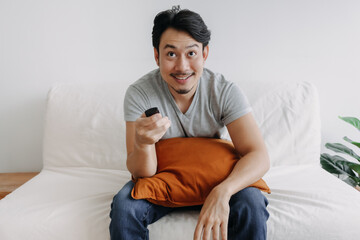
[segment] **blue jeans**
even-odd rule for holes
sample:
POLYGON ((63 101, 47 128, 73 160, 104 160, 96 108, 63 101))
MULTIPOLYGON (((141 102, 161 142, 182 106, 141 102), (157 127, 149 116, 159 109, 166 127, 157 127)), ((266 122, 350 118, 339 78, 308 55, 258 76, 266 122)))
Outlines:
MULTIPOLYGON (((131 193, 134 183, 131 181, 124 186, 114 198, 111 206, 110 219, 111 217, 110 230, 111 240, 148 240, 149 236, 148 225, 155 222, 167 214, 173 211, 177 211, 186 208, 169 208, 153 204, 145 200, 136 200, 131 197, 131 193)), ((257 240, 266 239, 267 228, 266 224, 269 214, 266 208, 268 202, 265 196, 256 188, 249 187, 233 195, 229 201, 230 209, 228 228, 228 239, 233 240, 242 239, 246 240, 255 239, 257 240)))

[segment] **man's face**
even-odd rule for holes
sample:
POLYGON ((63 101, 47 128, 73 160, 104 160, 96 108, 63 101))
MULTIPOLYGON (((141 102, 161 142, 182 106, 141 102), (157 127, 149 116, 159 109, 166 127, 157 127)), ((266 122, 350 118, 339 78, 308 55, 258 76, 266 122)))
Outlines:
POLYGON ((184 96, 186 95, 191 96, 195 93, 198 82, 202 74, 205 61, 208 55, 208 46, 203 49, 202 43, 198 42, 185 32, 176 30, 172 28, 168 28, 161 36, 159 47, 159 53, 155 48, 154 51, 155 59, 160 69, 161 75, 168 85, 171 93, 175 97, 180 95, 184 96))

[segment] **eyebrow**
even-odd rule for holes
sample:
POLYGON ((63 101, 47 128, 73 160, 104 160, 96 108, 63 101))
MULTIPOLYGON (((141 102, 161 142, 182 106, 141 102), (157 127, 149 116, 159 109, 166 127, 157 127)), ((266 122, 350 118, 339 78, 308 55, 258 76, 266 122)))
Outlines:
MULTIPOLYGON (((169 48, 174 49, 178 48, 175 46, 170 44, 166 44, 164 47, 164 49, 169 48)), ((195 43, 196 44, 194 44, 187 46, 186 45, 186 49, 192 48, 195 47, 199 48, 199 45, 195 43)))

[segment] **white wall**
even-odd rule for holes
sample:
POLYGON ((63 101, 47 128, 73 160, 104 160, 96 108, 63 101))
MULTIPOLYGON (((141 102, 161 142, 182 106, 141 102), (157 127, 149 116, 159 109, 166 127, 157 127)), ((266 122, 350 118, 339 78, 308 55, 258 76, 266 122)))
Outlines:
POLYGON ((341 141, 341 137, 346 133, 354 133, 353 129, 337 119, 338 115, 360 116, 359 100, 360 80, 360 0, 292 0, 202 1, 134 0, 130 1, 110 0, 0 0, 0 172, 39 171, 42 167, 42 147, 43 121, 46 104, 46 96, 49 89, 54 82, 83 82, 135 80, 148 71, 156 67, 152 57, 151 34, 152 22, 156 13, 177 4, 200 13, 212 31, 211 50, 207 66, 213 70, 222 73, 230 79, 237 78, 247 80, 286 81, 299 81, 304 80, 312 82, 318 87, 321 99, 323 131, 323 141, 341 141))

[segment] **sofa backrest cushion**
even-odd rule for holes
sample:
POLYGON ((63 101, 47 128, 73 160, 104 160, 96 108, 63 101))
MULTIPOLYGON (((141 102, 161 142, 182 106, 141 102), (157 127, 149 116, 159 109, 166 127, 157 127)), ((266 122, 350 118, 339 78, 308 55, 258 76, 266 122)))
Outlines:
POLYGON ((44 167, 87 167, 111 169, 121 169, 126 170, 125 123, 123 117, 123 100, 127 86, 120 83, 102 83, 96 84, 92 83, 90 84, 62 84, 52 87, 48 95, 48 101, 45 122, 45 127, 43 149, 43 155, 44 167))
MULTIPOLYGON (((123 100, 128 84, 119 83, 61 84, 53 87, 49 92, 45 123, 43 154, 44 167, 85 167, 126 170, 125 123, 123 117, 123 100)), ((262 131, 269 153, 272 166, 283 165, 295 165, 305 163, 313 163, 318 160, 320 152, 320 122, 317 92, 313 85, 305 82, 271 85, 267 86, 262 83, 249 83, 239 82, 240 86, 247 96, 254 109, 253 113, 262 131)))
POLYGON ((254 114, 258 124, 263 134, 270 156, 271 162, 271 166, 290 165, 309 164, 318 163, 321 149, 321 127, 319 103, 317 90, 314 85, 307 82, 302 82, 298 83, 293 83, 281 84, 271 90, 269 90, 260 97, 253 101, 254 114))

